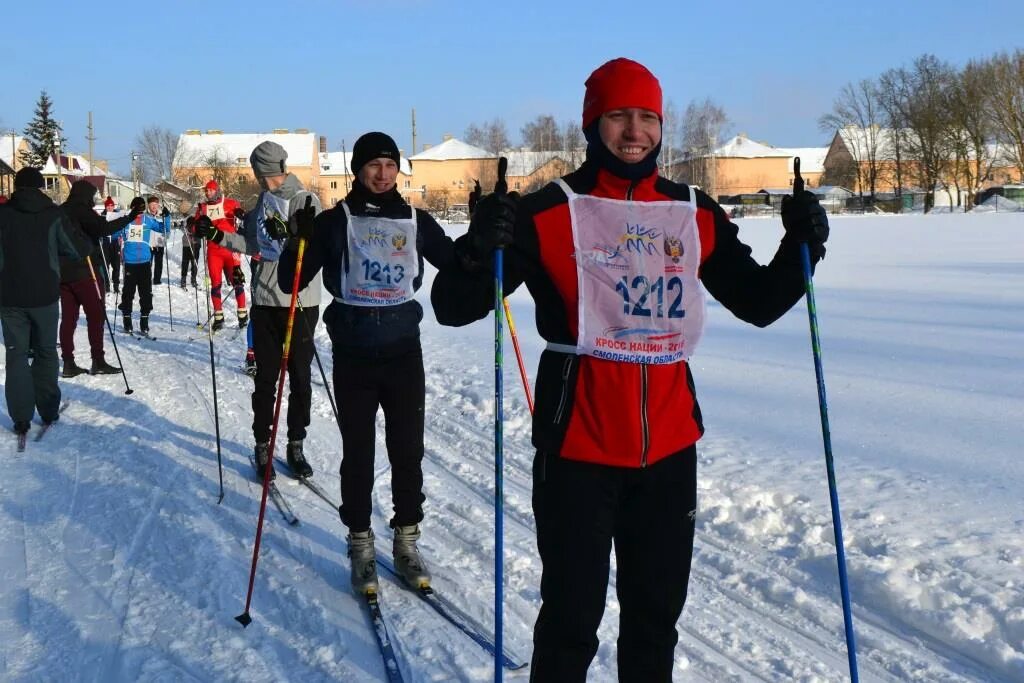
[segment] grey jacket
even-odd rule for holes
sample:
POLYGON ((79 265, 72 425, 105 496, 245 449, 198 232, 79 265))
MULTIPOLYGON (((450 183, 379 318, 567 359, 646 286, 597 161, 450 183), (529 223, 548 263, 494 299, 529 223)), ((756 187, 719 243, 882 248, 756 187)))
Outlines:
MULTIPOLYGON (((283 241, 274 243, 266 234, 259 219, 265 205, 273 198, 286 201, 288 218, 305 205, 306 196, 312 197, 312 204, 318 214, 322 206, 316 195, 305 190, 300 181, 293 174, 288 174, 282 186, 275 190, 262 192, 255 209, 247 214, 242 229, 237 233, 220 232, 217 243, 230 250, 259 258, 253 258, 251 262, 252 277, 251 282, 252 301, 254 306, 278 307, 289 308, 292 295, 284 293, 278 285, 278 257, 283 246, 283 241)), ((321 280, 319 275, 299 292, 299 304, 304 307, 319 306, 321 295, 321 280)))

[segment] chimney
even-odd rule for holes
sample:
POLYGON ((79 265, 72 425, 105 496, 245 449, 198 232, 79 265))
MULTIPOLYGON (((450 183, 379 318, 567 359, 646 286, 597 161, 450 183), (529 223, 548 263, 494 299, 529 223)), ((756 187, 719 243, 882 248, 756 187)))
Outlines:
POLYGON ((294 130, 296 134, 308 134, 309 130, 305 128, 298 128, 294 130))
POLYGON ((448 134, 447 133, 443 135, 443 141, 446 142, 452 139, 454 135, 448 134))
POLYGON ((210 135, 218 135, 223 134, 223 131, 219 129, 209 129, 205 132, 210 135))
POLYGON ((288 134, 289 130, 285 128, 276 128, 272 130, 272 134, 288 134))
POLYGON ((319 138, 319 153, 324 154, 328 153, 328 144, 326 136, 321 135, 319 138))
POLYGON ((424 152, 428 150, 432 147, 432 144, 430 143, 424 143, 423 146, 423 150, 424 152))

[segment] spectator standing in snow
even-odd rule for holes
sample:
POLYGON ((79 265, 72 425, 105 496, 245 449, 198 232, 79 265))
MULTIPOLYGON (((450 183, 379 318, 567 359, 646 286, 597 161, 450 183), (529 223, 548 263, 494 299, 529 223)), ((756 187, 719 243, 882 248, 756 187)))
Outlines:
POLYGON ((93 202, 98 189, 88 181, 80 180, 72 184, 68 198, 62 207, 76 228, 69 233, 76 234, 76 240, 84 240, 89 252, 88 258, 76 259, 62 257, 60 293, 61 306, 60 341, 64 378, 70 378, 85 373, 86 369, 77 365, 74 356, 74 335, 81 307, 85 311, 92 362, 89 372, 93 374, 112 374, 120 372, 120 368, 111 365, 105 361, 104 345, 106 310, 101 294, 104 283, 94 282, 94 277, 101 280, 103 272, 100 240, 118 232, 136 218, 138 214, 130 214, 109 222, 95 211, 93 202))
POLYGON ((183 227, 182 236, 181 270, 180 285, 182 289, 186 289, 186 278, 191 272, 191 285, 197 288, 197 273, 201 244, 194 231, 194 216, 188 216, 183 227))
POLYGON ((769 265, 759 265, 720 206, 701 192, 658 176, 656 164, 662 138, 662 93, 658 81, 642 64, 619 58, 602 65, 587 79, 581 124, 589 147, 582 168, 521 199, 495 194, 480 199, 467 234, 456 243, 463 269, 438 273, 431 296, 439 322, 458 326, 484 317, 494 304, 492 254, 495 247, 505 248, 504 292, 512 292, 524 281, 536 302, 538 330, 548 343, 537 374, 533 438, 535 448, 533 503, 542 565, 541 606, 535 627, 531 682, 582 683, 598 647, 597 631, 604 611, 612 547, 616 555, 619 606, 618 671, 620 681, 671 682, 677 623, 686 598, 697 510, 696 444, 704 429, 688 361, 703 330, 705 295, 701 285, 734 315, 757 326, 767 326, 791 308, 804 293, 800 248, 808 242, 814 263, 822 259, 829 226, 824 212, 810 191, 788 198, 781 213, 786 234, 769 265))
MULTIPOLYGON (((286 149, 271 141, 264 141, 254 149, 249 158, 252 170, 263 190, 254 209, 246 214, 241 232, 224 232, 207 221, 196 221, 196 233, 217 247, 252 256, 252 316, 250 322, 256 366, 255 385, 252 393, 254 456, 260 480, 268 463, 268 452, 278 380, 291 298, 278 284, 278 262, 288 235, 287 224, 310 196, 314 212, 319 211, 320 203, 315 195, 305 190, 297 177, 286 171, 286 149)), ((311 397, 311 363, 314 355, 313 332, 318 321, 321 285, 319 276, 308 281, 299 294, 302 311, 296 311, 288 363, 289 390, 287 421, 287 462, 293 473, 302 477, 313 476, 313 470, 304 456, 303 443, 310 420, 311 397)))
POLYGON ((75 229, 66 213, 43 192, 44 180, 38 168, 24 167, 14 175, 14 191, 9 201, 0 206, 0 319, 6 351, 5 390, 8 412, 14 424, 14 431, 22 435, 29 430, 33 414, 37 411, 45 424, 58 420, 61 394, 58 384, 58 364, 56 348, 60 286, 59 257, 80 259, 90 252, 85 241, 76 244, 70 233, 75 229))
POLYGON ((162 283, 162 276, 165 254, 166 236, 170 234, 170 211, 165 207, 161 210, 159 197, 151 196, 147 198, 148 220, 163 223, 163 229, 159 231, 153 230, 152 235, 153 242, 151 246, 153 265, 153 284, 158 285, 162 283))
MULTIPOLYGON (((353 590, 360 595, 378 591, 371 517, 377 411, 384 409, 387 454, 390 462, 394 513, 392 519, 394 563, 406 582, 413 587, 429 585, 430 577, 417 548, 423 514, 423 474, 425 381, 419 334, 422 306, 412 297, 421 284, 424 258, 440 270, 454 265, 453 244, 430 214, 407 205, 395 186, 401 157, 393 138, 376 131, 359 137, 352 151, 353 189, 340 204, 320 214, 314 223, 296 219, 291 225, 308 241, 301 272, 303 287, 323 269, 325 286, 335 299, 325 311, 324 321, 332 341, 334 363, 333 376, 342 433, 341 494, 340 516, 347 530, 353 590)), ((295 270, 298 239, 289 239, 277 274, 283 291, 290 291, 295 270)))
MULTIPOLYGON (((118 293, 120 289, 121 252, 120 232, 116 232, 102 239, 101 246, 105 264, 104 271, 104 281, 105 291, 111 291, 111 285, 114 292, 118 293), (109 266, 109 272, 106 271, 109 266)), ((114 216, 116 205, 113 199, 108 195, 104 202, 104 215, 109 220, 117 220, 114 216)))

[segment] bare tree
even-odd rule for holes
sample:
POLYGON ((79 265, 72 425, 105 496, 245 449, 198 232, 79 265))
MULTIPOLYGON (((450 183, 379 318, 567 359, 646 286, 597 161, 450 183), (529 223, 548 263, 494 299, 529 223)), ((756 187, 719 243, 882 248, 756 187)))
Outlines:
POLYGON ((552 115, 539 115, 532 121, 525 124, 521 129, 522 143, 535 151, 556 151, 564 148, 564 142, 557 122, 552 115))
POLYGON ((683 119, 678 108, 671 99, 665 98, 662 115, 662 130, 661 151, 659 159, 659 171, 661 175, 671 180, 675 180, 679 172, 677 165, 684 160, 683 139, 683 119))
POLYGON ((878 102, 887 130, 889 144, 887 148, 886 160, 892 162, 894 173, 894 190, 897 197, 901 197, 904 184, 905 172, 904 165, 908 122, 904 103, 909 97, 909 75, 904 68, 886 70, 880 78, 877 90, 878 102))
POLYGON ((997 139, 1005 144, 1008 150, 1009 161, 1015 165, 1022 176, 1024 176, 1024 50, 1018 49, 1011 54, 1002 53, 995 56, 992 60, 990 88, 993 121, 995 129, 994 133, 997 139))
POLYGON ((991 62, 970 61, 958 75, 954 88, 950 92, 949 105, 951 117, 951 143, 955 151, 957 183, 962 178, 969 193, 968 201, 964 206, 965 211, 971 206, 984 181, 991 176, 992 169, 997 160, 996 147, 990 144, 993 139, 995 131, 992 100, 993 67, 991 62))
POLYGON ((471 123, 466 129, 464 135, 464 140, 470 144, 488 151, 496 155, 511 146, 504 120, 500 118, 495 118, 482 124, 471 123))
POLYGON ((585 159, 586 149, 586 141, 584 137, 579 119, 571 119, 563 123, 561 136, 563 144, 563 150, 565 154, 565 160, 568 165, 570 170, 574 171, 582 164, 585 159))
POLYGON ((925 192, 925 211, 930 210, 934 205, 934 190, 937 185, 945 183, 950 160, 953 155, 949 142, 950 117, 948 107, 949 92, 955 80, 955 72, 947 63, 939 61, 934 55, 927 54, 915 59, 909 75, 909 95, 904 102, 907 125, 910 134, 905 137, 910 156, 915 160, 914 168, 919 184, 925 192))
POLYGON ((682 120, 681 145, 683 157, 687 162, 690 183, 701 187, 710 194, 716 191, 715 163, 713 154, 725 131, 728 121, 725 111, 707 97, 703 102, 691 101, 687 106, 682 120))
POLYGON ((162 179, 170 179, 173 175, 173 169, 178 142, 178 136, 169 129, 154 125, 150 125, 143 129, 136 137, 135 142, 136 150, 140 155, 142 176, 143 182, 152 185, 162 179))
POLYGON ((833 104, 832 111, 819 119, 819 128, 824 132, 838 132, 847 149, 856 168, 856 183, 863 203, 865 185, 871 197, 875 197, 879 168, 879 154, 882 142, 881 117, 876 86, 870 80, 862 80, 858 83, 844 85, 833 104))

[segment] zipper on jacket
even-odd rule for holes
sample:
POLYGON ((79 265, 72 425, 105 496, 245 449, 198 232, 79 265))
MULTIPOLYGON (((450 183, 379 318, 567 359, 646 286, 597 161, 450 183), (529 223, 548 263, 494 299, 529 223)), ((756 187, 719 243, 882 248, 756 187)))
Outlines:
POLYGON ((647 467, 647 460, 650 443, 648 416, 648 383, 647 364, 641 363, 640 367, 641 371, 641 416, 642 438, 641 468, 647 467))
POLYGON ((631 181, 626 193, 626 200, 631 201, 633 197, 632 197, 634 189, 638 186, 639 181, 635 180, 631 181))
POLYGON ((562 385, 561 394, 554 418, 554 423, 559 424, 562 419, 568 395, 568 381, 571 371, 572 363, 574 356, 568 354, 563 365, 562 378, 562 385))

